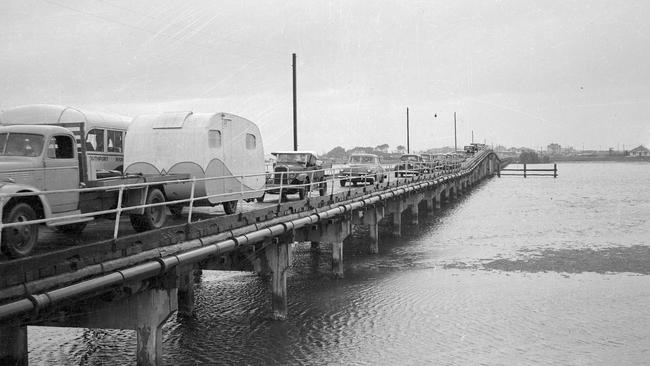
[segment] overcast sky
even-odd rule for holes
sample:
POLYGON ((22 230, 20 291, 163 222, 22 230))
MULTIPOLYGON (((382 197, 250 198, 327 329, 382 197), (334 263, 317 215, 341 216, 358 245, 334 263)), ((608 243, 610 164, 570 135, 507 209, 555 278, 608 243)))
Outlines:
POLYGON ((260 126, 266 151, 292 148, 292 96, 291 53, 297 53, 299 148, 325 152, 336 146, 406 145, 406 107, 410 108, 411 150, 453 145, 453 112, 457 113, 459 146, 469 143, 473 130, 476 141, 513 146, 545 147, 552 141, 579 149, 650 146, 650 1, 489 1, 349 1, 240 1, 4 0, 0 4, 0 109, 35 103, 61 104, 131 116, 165 111, 228 112, 248 118, 260 126))

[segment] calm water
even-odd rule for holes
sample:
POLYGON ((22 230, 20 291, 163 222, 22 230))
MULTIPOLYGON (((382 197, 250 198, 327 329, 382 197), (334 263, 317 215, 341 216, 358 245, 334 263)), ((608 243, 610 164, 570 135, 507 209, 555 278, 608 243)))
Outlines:
MULTIPOLYGON (((328 248, 315 255, 300 246, 289 280, 289 321, 279 322, 268 320, 270 297, 267 284, 252 274, 205 272, 197 290, 196 317, 189 318, 172 317, 164 329, 164 351, 167 365, 219 364, 456 365, 644 365, 650 358, 650 226, 650 163, 569 163, 560 165, 560 178, 495 178, 484 183, 467 196, 432 217, 421 220, 420 226, 407 228, 404 239, 381 238, 379 255, 366 255, 352 247, 345 253, 345 279, 335 280, 329 275, 328 248)), ((80 364, 84 365, 133 364, 135 332, 30 327, 30 362, 40 365, 80 364)))

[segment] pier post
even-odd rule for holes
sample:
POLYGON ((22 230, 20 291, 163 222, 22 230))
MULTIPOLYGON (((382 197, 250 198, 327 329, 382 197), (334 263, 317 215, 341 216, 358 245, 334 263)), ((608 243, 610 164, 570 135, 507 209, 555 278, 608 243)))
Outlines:
POLYGON ((349 237, 351 230, 351 217, 346 217, 339 220, 332 220, 323 226, 322 238, 321 242, 330 243, 332 248, 332 270, 336 278, 343 278, 343 242, 348 235, 349 237))
POLYGON ((440 210, 442 205, 441 198, 443 197, 441 197, 443 189, 441 188, 437 188, 435 194, 435 199, 434 197, 435 203, 435 208, 436 210, 440 210))
POLYGON ((433 192, 434 191, 427 191, 424 195, 424 199, 426 203, 426 213, 429 215, 433 214, 434 210, 434 206, 435 196, 433 192))
POLYGON ((419 207, 417 199, 409 206, 409 207, 411 215, 409 224, 414 225, 418 225, 419 223, 419 207))
POLYGON ((178 311, 179 315, 192 316, 194 309, 194 272, 193 268, 184 268, 181 272, 178 278, 178 311))
POLYGON ((401 229, 402 223, 401 216, 403 209, 404 204, 401 198, 397 198, 399 199, 394 200, 389 203, 389 208, 393 215, 393 228, 392 233, 394 237, 401 237, 401 229))
POLYGON ((369 227, 370 245, 369 250, 371 254, 377 254, 379 251, 379 239, 378 222, 383 218, 384 214, 384 207, 374 207, 370 208, 366 213, 367 221, 369 227))
POLYGON ((24 326, 4 326, 0 327, 0 364, 4 365, 28 366, 28 359, 27 326, 23 325, 24 326))
POLYGON ((271 272, 272 309, 272 318, 276 320, 286 320, 288 311, 287 304, 287 299, 286 272, 289 267, 289 259, 291 247, 290 243, 276 240, 266 248, 266 256, 271 272))
POLYGON ((136 359, 137 365, 144 366, 162 365, 162 327, 170 315, 177 307, 173 300, 177 297, 176 288, 171 295, 169 290, 161 289, 153 289, 140 294, 136 295, 134 301, 128 300, 131 304, 130 309, 134 318, 137 341, 136 352, 136 359))

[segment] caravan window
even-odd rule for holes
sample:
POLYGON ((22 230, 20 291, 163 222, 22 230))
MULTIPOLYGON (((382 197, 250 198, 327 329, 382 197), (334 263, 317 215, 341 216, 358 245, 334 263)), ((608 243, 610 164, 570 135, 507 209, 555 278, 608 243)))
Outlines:
POLYGON ((209 143, 209 147, 212 148, 217 148, 221 147, 221 131, 217 130, 209 130, 208 135, 209 143))
POLYGON ((246 134, 246 148, 249 149, 255 149, 256 147, 256 139, 254 135, 250 134, 246 134))
POLYGON ((112 152, 121 153, 123 148, 123 132, 116 130, 107 130, 107 142, 108 152, 112 152))
POLYGON ((100 129, 93 129, 88 132, 86 140, 86 151, 97 151, 104 152, 104 130, 100 129))

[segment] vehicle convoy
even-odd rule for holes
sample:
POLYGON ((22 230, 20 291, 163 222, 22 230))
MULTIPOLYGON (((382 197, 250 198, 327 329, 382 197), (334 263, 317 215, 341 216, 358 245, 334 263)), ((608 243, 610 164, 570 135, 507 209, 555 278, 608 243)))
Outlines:
POLYGON ((402 177, 406 175, 419 175, 423 173, 425 169, 422 159, 419 155, 409 154, 405 154, 400 157, 400 161, 395 167, 395 177, 402 177))
POLYGON ((359 183, 366 183, 374 184, 375 182, 382 183, 387 176, 384 169, 381 164, 380 158, 376 155, 372 154, 352 154, 349 159, 347 165, 341 169, 338 178, 342 187, 348 184, 356 185, 359 183))
MULTIPOLYGON (((187 175, 121 176, 92 180, 79 164, 88 158, 75 140, 75 135, 67 128, 49 125, 15 125, 0 127, 0 198, 2 206, 2 222, 6 224, 17 223, 47 218, 46 225, 65 232, 81 232, 95 216, 79 216, 83 214, 102 211, 116 208, 120 195, 119 185, 152 183, 146 186, 124 187, 122 194, 121 207, 125 208, 148 204, 165 202, 165 186, 167 182, 187 178, 187 175)), ((28 255, 37 243, 39 227, 37 223, 2 228, 0 250, 8 256, 14 258, 28 255)), ((131 223, 136 232, 162 227, 166 218, 164 206, 127 209, 123 212, 130 216, 131 223)), ((96 217, 111 217, 115 215, 109 213, 96 217)))
POLYGON ((310 191, 318 189, 320 196, 324 196, 327 191, 327 184, 322 164, 317 158, 316 152, 311 151, 280 151, 271 153, 277 158, 273 168, 273 173, 267 176, 266 192, 272 194, 279 194, 281 202, 286 200, 286 195, 298 193, 300 200, 304 199, 310 191))
POLYGON ((89 111, 66 106, 54 105, 37 104, 14 107, 0 112, 0 125, 55 125, 67 128, 72 131, 78 144, 81 159, 79 167, 80 178, 82 182, 84 177, 93 180, 110 176, 120 175, 123 169, 124 137, 131 119, 125 116, 89 111))
MULTIPOLYGON (((261 134, 256 124, 242 117, 225 113, 172 112, 159 114, 137 116, 132 121, 126 137, 125 164, 125 173, 130 174, 159 175, 172 174, 186 174, 196 179, 193 197, 203 197, 192 204, 196 206, 211 206, 222 204, 225 212, 229 214, 235 213, 238 201, 254 199, 263 200, 266 175, 261 134)), ((171 184, 166 186, 166 194, 169 200, 181 200, 190 198, 192 184, 171 184)), ((187 203, 169 206, 171 213, 177 216, 187 203)))

